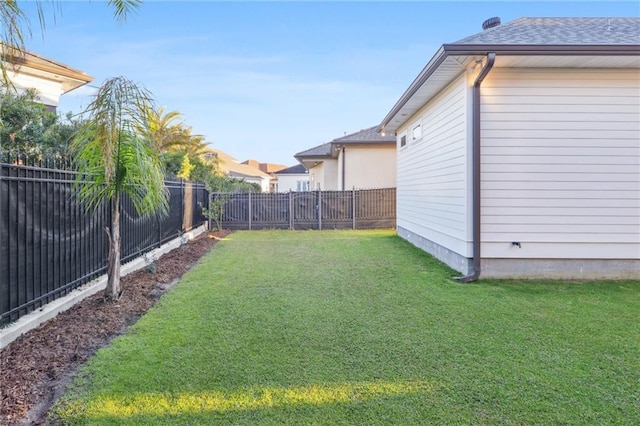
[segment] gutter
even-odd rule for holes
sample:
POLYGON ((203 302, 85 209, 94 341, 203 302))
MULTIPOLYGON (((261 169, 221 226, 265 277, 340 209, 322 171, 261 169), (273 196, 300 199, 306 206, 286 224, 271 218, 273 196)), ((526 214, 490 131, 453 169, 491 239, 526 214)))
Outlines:
POLYGON ((441 49, 449 55, 468 55, 487 54, 490 52, 498 53, 502 56, 600 56, 637 56, 640 44, 630 45, 543 45, 531 44, 527 45, 479 44, 444 44, 441 49))
POLYGON ((473 269, 471 274, 461 277, 454 278, 460 282, 467 283, 474 282, 479 278, 481 271, 481 166, 481 134, 480 130, 481 118, 481 94, 480 90, 482 82, 494 66, 496 55, 494 52, 487 53, 487 61, 474 82, 473 89, 472 120, 472 198, 472 213, 473 245, 473 269))

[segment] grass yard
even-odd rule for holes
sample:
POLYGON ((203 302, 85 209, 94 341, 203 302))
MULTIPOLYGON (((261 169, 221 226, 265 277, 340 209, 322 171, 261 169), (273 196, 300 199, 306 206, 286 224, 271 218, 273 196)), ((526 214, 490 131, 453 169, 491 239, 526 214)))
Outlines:
POLYGON ((494 424, 517 425, 540 424, 640 424, 640 282, 580 283, 485 281, 475 284, 459 284, 450 278, 459 275, 394 235, 394 231, 262 231, 233 233, 220 244, 126 334, 98 353, 88 364, 68 392, 52 410, 59 421, 72 424, 222 425, 227 424, 355 425, 494 424))

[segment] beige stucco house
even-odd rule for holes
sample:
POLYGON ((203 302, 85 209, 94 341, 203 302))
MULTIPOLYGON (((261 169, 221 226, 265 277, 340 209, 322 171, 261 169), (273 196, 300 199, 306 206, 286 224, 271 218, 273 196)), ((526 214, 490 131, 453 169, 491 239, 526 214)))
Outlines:
POLYGON ((217 159, 219 168, 226 176, 243 180, 247 182, 256 184, 260 186, 261 192, 270 192, 271 186, 272 176, 248 164, 241 163, 235 158, 221 150, 213 148, 209 148, 209 152, 204 156, 210 159, 214 158, 217 159))
POLYGON ((392 134, 383 135, 378 132, 375 126, 370 128, 332 140, 332 141, 298 153, 294 157, 308 170, 310 190, 338 190, 387 188, 396 186, 396 149, 395 138, 392 134))
POLYGON ((543 277, 576 279, 613 278, 640 279, 640 65, 640 18, 523 18, 500 26, 498 19, 487 20, 484 31, 452 44, 443 44, 383 120, 378 130, 398 135, 397 233, 462 273, 464 282, 482 277, 543 277))
POLYGON ((38 100, 51 111, 55 112, 61 95, 93 81, 92 77, 83 72, 56 61, 28 52, 17 53, 5 47, 0 47, 5 57, 12 56, 11 61, 3 62, 9 79, 17 91, 21 92, 27 89, 35 89, 38 94, 38 100))

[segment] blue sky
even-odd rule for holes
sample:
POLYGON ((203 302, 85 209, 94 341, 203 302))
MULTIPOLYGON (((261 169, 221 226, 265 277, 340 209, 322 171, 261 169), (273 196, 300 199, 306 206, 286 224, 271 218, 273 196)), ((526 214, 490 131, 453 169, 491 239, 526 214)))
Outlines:
POLYGON ((54 17, 53 9, 45 9, 48 24, 42 36, 32 2, 22 4, 32 21, 33 36, 27 43, 29 50, 83 71, 95 78, 91 85, 62 96, 59 111, 79 113, 90 102, 92 93, 108 77, 123 76, 143 85, 152 92, 158 104, 182 113, 185 123, 214 146, 242 161, 251 158, 259 161, 295 165, 294 154, 352 132, 378 124, 440 46, 481 31, 481 23, 489 17, 500 16, 503 23, 525 16, 640 17, 640 3, 636 1, 517 2, 513 1, 440 2, 430 1, 396 2, 272 2, 156 1, 147 0, 123 25, 115 21, 105 2, 59 1, 54 17))

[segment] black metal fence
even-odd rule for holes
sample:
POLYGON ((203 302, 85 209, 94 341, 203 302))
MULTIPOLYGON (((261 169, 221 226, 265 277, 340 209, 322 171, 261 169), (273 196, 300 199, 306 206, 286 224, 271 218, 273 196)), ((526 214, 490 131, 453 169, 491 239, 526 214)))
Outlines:
POLYGON ((227 229, 353 229, 394 228, 396 224, 396 188, 341 191, 320 191, 277 193, 248 193, 244 194, 228 193, 212 193, 212 201, 218 200, 223 205, 220 220, 221 227, 227 229))
MULTIPOLYGON (((13 321, 97 277, 105 272, 108 243, 105 228, 110 225, 111 207, 105 204, 88 215, 74 197, 72 186, 75 175, 74 171, 0 163, 0 326, 13 321)), ((208 194, 203 185, 178 181, 165 181, 170 193, 170 211, 168 216, 141 217, 136 214, 131 202, 126 197, 122 200, 121 219, 121 254, 123 262, 133 259, 205 222, 201 208, 208 206, 208 194)))

